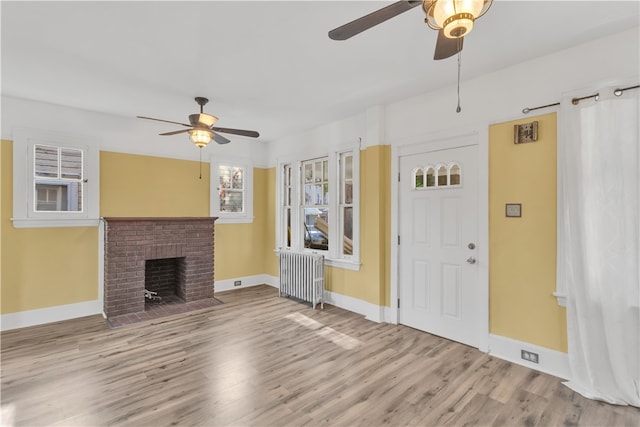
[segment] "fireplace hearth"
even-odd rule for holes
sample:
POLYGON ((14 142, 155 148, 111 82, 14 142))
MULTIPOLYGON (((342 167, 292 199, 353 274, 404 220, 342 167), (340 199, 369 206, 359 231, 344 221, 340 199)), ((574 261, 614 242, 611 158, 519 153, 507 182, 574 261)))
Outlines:
POLYGON ((190 303, 201 300, 212 299, 214 294, 214 225, 216 218, 208 217, 162 218, 138 218, 108 217, 103 219, 105 224, 104 244, 104 312, 108 319, 134 314, 139 314, 158 304, 190 303), (145 293, 156 296, 158 298, 145 298, 145 293))

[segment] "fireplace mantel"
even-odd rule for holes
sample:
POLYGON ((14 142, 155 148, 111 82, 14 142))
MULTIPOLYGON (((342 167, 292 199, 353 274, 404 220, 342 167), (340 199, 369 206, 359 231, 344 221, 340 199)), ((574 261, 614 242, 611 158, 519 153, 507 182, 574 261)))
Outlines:
POLYGON ((182 221, 186 222, 193 221, 211 221, 213 222, 219 218, 217 217, 103 217, 102 219, 107 222, 128 221, 126 222, 141 221, 182 221))

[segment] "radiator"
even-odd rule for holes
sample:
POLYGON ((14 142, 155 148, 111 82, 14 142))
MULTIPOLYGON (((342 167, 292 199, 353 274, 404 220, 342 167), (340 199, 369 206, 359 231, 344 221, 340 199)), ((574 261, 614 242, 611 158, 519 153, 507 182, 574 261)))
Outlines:
POLYGON ((324 295, 324 255, 297 253, 286 251, 279 251, 280 278, 280 297, 288 296, 311 304, 314 309, 318 303, 323 309, 324 295))

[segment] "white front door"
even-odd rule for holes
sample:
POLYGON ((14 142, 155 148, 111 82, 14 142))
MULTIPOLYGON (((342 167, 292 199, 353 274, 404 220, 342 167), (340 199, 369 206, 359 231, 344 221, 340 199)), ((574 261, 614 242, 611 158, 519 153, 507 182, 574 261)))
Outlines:
POLYGON ((478 145, 460 147, 409 155, 400 157, 399 222, 400 239, 399 250, 399 318, 400 323, 469 345, 478 347, 481 341, 479 326, 487 323, 480 316, 487 312, 480 307, 483 300, 479 283, 478 256, 478 145))

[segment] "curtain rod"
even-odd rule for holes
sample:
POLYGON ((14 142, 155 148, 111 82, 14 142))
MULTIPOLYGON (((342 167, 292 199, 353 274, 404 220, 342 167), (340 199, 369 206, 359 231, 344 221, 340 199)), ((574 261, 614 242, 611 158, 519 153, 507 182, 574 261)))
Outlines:
MULTIPOLYGON (((536 110, 550 107, 560 105, 560 102, 554 103, 536 107, 527 107, 522 110, 522 114, 527 114, 532 111, 536 110)), ((574 98, 571 101, 573 105, 578 105, 581 100, 595 98, 597 102, 599 97, 599 93, 591 95, 582 97, 574 98)), ((615 96, 621 96, 624 92, 628 90, 640 88, 640 85, 634 85, 636 86, 631 86, 624 88, 618 88, 613 91, 615 96)))

